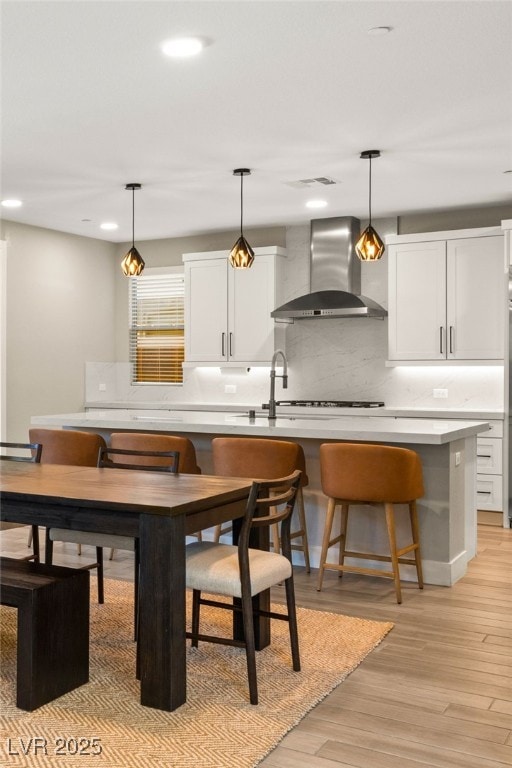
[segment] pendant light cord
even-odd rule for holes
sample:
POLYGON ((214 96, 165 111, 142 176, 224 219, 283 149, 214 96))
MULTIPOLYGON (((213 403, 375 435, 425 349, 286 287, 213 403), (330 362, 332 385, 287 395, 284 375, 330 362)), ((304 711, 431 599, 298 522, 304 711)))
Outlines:
POLYGON ((240 229, 241 237, 243 237, 243 179, 244 175, 245 174, 241 173, 241 206, 240 204, 241 210, 241 222, 240 229))
POLYGON ((371 166, 372 158, 370 153, 369 160, 369 226, 371 226, 371 181, 372 177, 371 170, 371 166))
POLYGON ((136 247, 134 245, 134 194, 135 190, 136 189, 132 188, 132 247, 136 247))

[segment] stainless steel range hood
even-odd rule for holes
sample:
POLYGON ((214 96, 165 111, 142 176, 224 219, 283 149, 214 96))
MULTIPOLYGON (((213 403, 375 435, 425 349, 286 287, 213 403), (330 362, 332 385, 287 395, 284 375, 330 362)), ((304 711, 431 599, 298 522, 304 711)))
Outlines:
POLYGON ((311 292, 282 305, 271 313, 272 317, 278 319, 301 319, 323 317, 341 318, 358 317, 384 318, 388 312, 373 300, 361 295, 361 263, 355 253, 355 245, 360 234, 360 221, 352 217, 335 217, 315 220, 311 220, 310 262, 311 292))

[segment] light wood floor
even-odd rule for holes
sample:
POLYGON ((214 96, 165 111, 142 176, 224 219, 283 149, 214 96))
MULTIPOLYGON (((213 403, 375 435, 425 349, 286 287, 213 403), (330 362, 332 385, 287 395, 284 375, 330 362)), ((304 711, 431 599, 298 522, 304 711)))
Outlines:
MULTIPOLYGON (((305 717, 260 765, 265 768, 463 768, 501 768, 512 765, 512 531, 489 525, 479 525, 478 555, 470 564, 467 575, 452 588, 428 586, 421 592, 411 583, 403 582, 403 605, 396 605, 393 586, 386 580, 347 574, 340 580, 335 573, 326 573, 323 592, 315 592, 316 573, 309 576, 297 569, 296 578, 298 604, 311 608, 394 622, 395 626, 382 644, 331 694, 305 717)), ((26 528, 1 532, 0 544, 4 554, 26 553, 26 528)), ((119 552, 106 570, 114 578, 131 578, 133 565, 129 554, 119 552)), ((60 564, 78 562, 73 546, 61 545, 55 559, 60 564)), ((274 595, 278 601, 283 595, 279 587, 274 595)))

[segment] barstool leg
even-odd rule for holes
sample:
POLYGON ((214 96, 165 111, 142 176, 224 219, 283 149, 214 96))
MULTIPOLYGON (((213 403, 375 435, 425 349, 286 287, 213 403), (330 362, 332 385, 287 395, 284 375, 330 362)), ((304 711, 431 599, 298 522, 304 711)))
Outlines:
POLYGON ((416 501, 409 502, 409 509, 413 541, 416 546, 414 553, 417 573, 418 587, 423 590, 423 580, 421 556, 419 538, 419 527, 416 503, 416 501))
POLYGON ((398 604, 402 603, 400 578, 398 558, 397 554, 395 526, 394 507, 392 503, 385 503, 386 520, 389 542, 392 567, 397 600, 398 604))
POLYGON ((296 535, 300 535, 302 539, 302 548, 303 550, 306 573, 310 573, 311 569, 310 567, 309 550, 304 500, 302 488, 299 488, 297 494, 296 499, 300 530, 296 535))
MULTIPOLYGON (((349 505, 343 503, 341 507, 340 540, 339 545, 339 565, 343 566, 345 557, 345 553, 347 541, 348 515, 349 511, 349 505)), ((343 570, 339 569, 339 578, 343 577, 343 570)))
POLYGON ((335 501, 333 498, 329 498, 323 537, 322 547, 319 566, 319 570, 317 586, 317 591, 321 591, 325 567, 329 545, 335 510, 335 501))

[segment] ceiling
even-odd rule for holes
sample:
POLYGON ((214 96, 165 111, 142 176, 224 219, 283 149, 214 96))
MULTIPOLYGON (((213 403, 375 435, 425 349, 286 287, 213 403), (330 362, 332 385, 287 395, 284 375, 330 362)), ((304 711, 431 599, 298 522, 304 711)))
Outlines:
POLYGON ((241 181, 231 171, 241 165, 253 171, 244 181, 244 227, 294 225, 323 216, 351 215, 364 219, 368 211, 368 161, 358 157, 363 149, 380 149, 383 155, 372 163, 372 213, 375 218, 429 210, 498 205, 511 200, 512 170, 512 3, 492 1, 294 1, 179 2, 2 0, 1 198, 21 198, 23 207, 2 211, 6 219, 115 242, 131 240, 131 193, 124 190, 125 183, 140 182, 144 188, 135 194, 135 239, 142 240, 238 229, 241 181), (201 55, 192 59, 175 60, 163 57, 159 46, 165 39, 196 35, 207 43, 201 55), (334 185, 296 185, 297 181, 321 177, 334 179, 334 185), (329 205, 318 212, 304 206, 312 198, 323 198, 329 205), (98 226, 107 220, 119 223, 117 232, 103 232, 98 226), (389 35, 368 35, 369 28, 391 26, 389 35))

